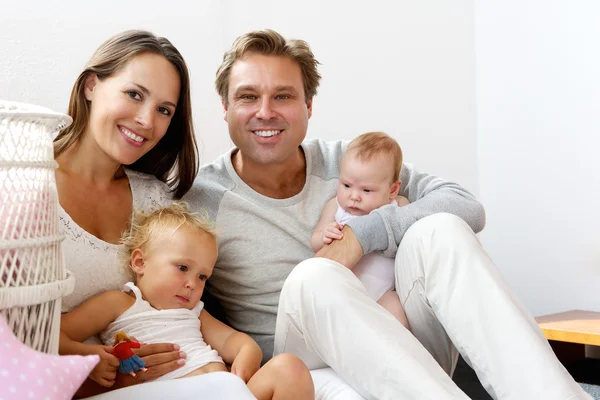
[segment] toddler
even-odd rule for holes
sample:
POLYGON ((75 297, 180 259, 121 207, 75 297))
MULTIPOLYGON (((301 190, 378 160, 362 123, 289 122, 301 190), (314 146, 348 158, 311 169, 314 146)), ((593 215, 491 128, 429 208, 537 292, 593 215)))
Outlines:
MULTIPOLYGON (((80 343, 98 333, 105 346, 112 346, 115 334, 121 331, 143 344, 175 342, 187 355, 185 365, 158 378, 159 380, 180 378, 218 371, 229 371, 241 377, 257 399, 314 399, 314 388, 309 371, 300 359, 288 354, 278 355, 261 367, 262 351, 251 337, 230 327, 211 316, 204 308, 201 298, 206 281, 210 278, 217 258, 217 245, 215 233, 202 217, 188 212, 184 203, 175 203, 169 207, 147 215, 136 215, 131 231, 121 239, 127 249, 126 259, 136 278, 134 283, 129 281, 122 291, 109 291, 90 298, 73 311, 63 315, 61 321, 60 354, 82 354, 82 346, 93 346, 80 343)), ((113 355, 102 359, 90 375, 91 379, 106 387, 114 385, 119 362, 113 355)), ((107 352, 111 347, 102 347, 107 352)))

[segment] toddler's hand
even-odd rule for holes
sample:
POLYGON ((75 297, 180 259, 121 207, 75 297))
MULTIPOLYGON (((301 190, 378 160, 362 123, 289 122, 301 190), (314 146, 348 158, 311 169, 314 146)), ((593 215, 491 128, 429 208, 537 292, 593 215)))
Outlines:
POLYGON ((342 239, 343 235, 341 231, 343 227, 342 225, 334 221, 327 225, 323 232, 322 239, 324 244, 330 244, 333 240, 337 240, 342 239))
POLYGON ((111 354, 113 348, 109 346, 96 345, 91 353, 100 355, 100 361, 89 375, 89 378, 101 385, 108 388, 114 385, 117 373, 120 363, 118 358, 111 354))
POLYGON ((146 345, 148 343, 142 342, 138 340, 133 336, 130 336, 129 338, 132 342, 136 342, 140 344, 140 346, 146 345))
POLYGON ((257 372, 260 367, 262 356, 261 350, 255 351, 251 348, 247 351, 241 350, 234 360, 231 366, 231 373, 232 373, 240 377, 243 381, 247 383, 253 375, 257 372))
POLYGON ((253 373, 249 369, 244 366, 239 366, 234 363, 231 368, 231 373, 239 377, 240 377, 246 384, 249 380, 253 375, 253 373))

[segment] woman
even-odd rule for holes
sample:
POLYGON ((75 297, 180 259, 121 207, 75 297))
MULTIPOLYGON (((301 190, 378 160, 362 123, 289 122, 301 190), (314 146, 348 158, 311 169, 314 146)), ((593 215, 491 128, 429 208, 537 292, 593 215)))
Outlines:
POLYGON ((56 178, 59 197, 61 226, 66 234, 65 247, 67 266, 77 277, 77 286, 75 292, 63 300, 63 311, 69 311, 88 297, 108 289, 119 288, 126 276, 123 270, 117 269, 114 258, 119 248, 118 244, 121 234, 126 227, 134 209, 149 209, 165 205, 171 198, 170 189, 165 182, 171 176, 169 183, 177 199, 190 188, 198 168, 196 144, 192 125, 188 74, 186 65, 181 55, 169 41, 146 32, 128 31, 111 38, 100 46, 78 78, 72 91, 68 112, 74 120, 72 125, 60 132, 55 140, 56 178))
MULTIPOLYGON (((130 278, 126 269, 119 267, 116 258, 122 246, 118 244, 122 233, 127 227, 134 210, 150 210, 167 205, 172 197, 179 198, 190 188, 198 170, 197 148, 191 114, 190 89, 188 69, 180 53, 168 40, 144 31, 126 31, 107 40, 95 52, 73 87, 68 110, 74 124, 60 132, 54 142, 55 158, 58 164, 56 179, 60 205, 59 210, 60 226, 66 237, 63 248, 67 268, 76 276, 75 292, 63 299, 63 312, 70 311, 91 296, 112 289, 120 289, 130 278)), ((156 378, 185 364, 185 354, 180 354, 177 344, 153 344, 142 347, 138 352, 150 370, 134 378, 119 375, 110 390, 156 378)), ((81 346, 79 354, 97 354, 101 357, 111 357, 105 348, 92 338, 81 346)), ((108 390, 87 379, 77 396, 85 396, 108 390)), ((171 382, 170 393, 178 392, 171 382)))

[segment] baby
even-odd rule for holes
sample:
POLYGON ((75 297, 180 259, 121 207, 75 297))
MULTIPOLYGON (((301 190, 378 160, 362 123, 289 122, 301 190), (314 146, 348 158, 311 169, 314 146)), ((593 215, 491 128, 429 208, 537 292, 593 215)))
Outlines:
MULTIPOLYGON (((262 350, 252 338, 230 327, 211 316, 203 307, 201 297, 207 280, 211 276, 217 257, 217 243, 215 233, 207 222, 199 216, 188 212, 184 203, 175 203, 169 207, 147 215, 136 215, 130 232, 121 239, 127 250, 127 261, 136 278, 134 283, 129 281, 122 291, 109 291, 90 298, 73 311, 62 316, 59 352, 65 354, 111 351, 115 334, 121 331, 143 344, 175 342, 187 355, 185 366, 157 378, 161 380, 187 377, 217 371, 229 371, 243 378, 252 393, 259 399, 314 399, 314 388, 309 371, 300 359, 288 354, 275 356, 261 368, 262 350), (98 333, 105 346, 95 346, 80 343, 98 333)), ((90 373, 90 378, 106 388, 114 384, 119 364, 117 357, 102 357, 99 365, 90 373)))
MULTIPOLYGON (((370 132, 359 136, 349 144, 341 162, 337 195, 326 204, 321 217, 311 237, 311 245, 316 252, 334 240, 343 238, 341 230, 346 223, 357 216, 365 215, 378 208, 387 205, 404 206, 410 203, 406 198, 398 195, 401 186, 400 173, 402 165, 402 150, 394 139, 382 132, 370 132)), ((363 257, 352 270, 363 283, 369 296, 394 315, 405 327, 409 328, 408 321, 395 289, 394 260, 372 252, 363 257)))

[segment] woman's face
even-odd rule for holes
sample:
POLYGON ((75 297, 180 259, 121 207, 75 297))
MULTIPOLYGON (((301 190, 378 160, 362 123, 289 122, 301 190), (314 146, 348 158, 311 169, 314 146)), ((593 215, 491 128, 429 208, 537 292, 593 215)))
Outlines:
POLYGON ((85 97, 91 104, 91 110, 87 128, 84 133, 83 138, 86 148, 94 147, 119 164, 130 165, 139 159, 156 145, 166 133, 176 109, 181 87, 180 78, 177 70, 165 57, 156 54, 144 53, 133 57, 122 69, 102 80, 93 75, 89 76, 85 84, 85 97))

